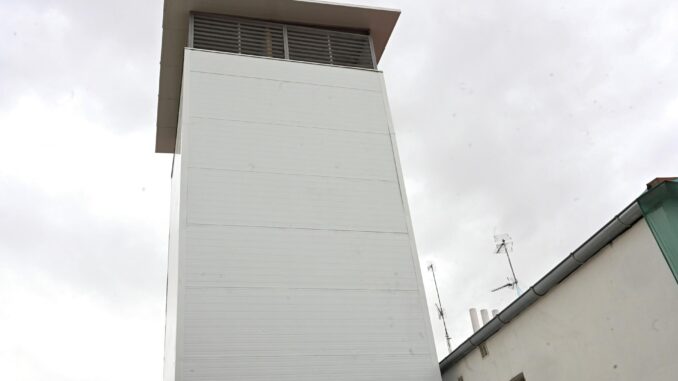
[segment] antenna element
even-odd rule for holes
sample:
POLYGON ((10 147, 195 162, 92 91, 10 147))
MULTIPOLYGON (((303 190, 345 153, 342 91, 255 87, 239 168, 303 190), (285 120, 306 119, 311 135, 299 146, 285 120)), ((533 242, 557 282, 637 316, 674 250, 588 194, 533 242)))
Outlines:
POLYGON ((438 301, 435 305, 437 310, 439 319, 442 320, 444 328, 445 333, 445 337, 449 353, 452 353, 451 341, 446 324, 445 317, 445 312, 442 306, 436 278, 433 264, 428 265, 428 270, 432 272, 434 282, 436 290, 438 301))
POLYGON ((513 242, 511 238, 508 234, 502 234, 500 235, 495 235, 494 237, 496 248, 496 254, 500 254, 502 251, 506 254, 512 275, 512 278, 507 278, 508 283, 504 285, 492 290, 491 292, 495 292, 505 288, 515 289, 519 297, 521 293, 518 283, 518 280, 515 273, 509 253, 509 251, 513 251, 513 242))

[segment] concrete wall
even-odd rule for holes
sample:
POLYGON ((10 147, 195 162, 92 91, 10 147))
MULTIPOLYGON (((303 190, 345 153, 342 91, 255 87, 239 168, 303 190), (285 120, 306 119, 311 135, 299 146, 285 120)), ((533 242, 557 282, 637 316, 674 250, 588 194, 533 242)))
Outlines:
POLYGON ((483 359, 477 349, 442 375, 444 381, 458 381, 461 375, 464 381, 508 381, 523 371, 527 381, 614 380, 635 380, 674 381, 678 372, 677 352, 678 347, 678 287, 645 221, 641 220, 577 271, 487 341, 489 355, 483 359))
POLYGON ((413 381, 440 380, 426 303, 382 77, 378 72, 191 50, 186 50, 181 113, 181 199, 178 225, 179 251, 176 363, 176 380, 401 380, 413 381))

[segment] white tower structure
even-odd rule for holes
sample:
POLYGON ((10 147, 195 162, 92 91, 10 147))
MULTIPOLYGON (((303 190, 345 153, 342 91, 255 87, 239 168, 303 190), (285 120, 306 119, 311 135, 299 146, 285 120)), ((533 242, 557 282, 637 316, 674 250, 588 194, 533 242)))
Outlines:
POLYGON ((441 381, 383 78, 376 67, 398 18, 399 11, 292 0, 165 0, 156 151, 174 154, 165 341, 165 380, 388 381, 441 381))

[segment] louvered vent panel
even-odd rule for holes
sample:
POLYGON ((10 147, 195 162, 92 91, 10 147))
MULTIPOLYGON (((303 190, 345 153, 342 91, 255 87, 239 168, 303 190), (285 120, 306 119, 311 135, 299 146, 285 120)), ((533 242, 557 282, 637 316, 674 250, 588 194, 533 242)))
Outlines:
POLYGON ((276 58, 285 58, 283 26, 282 25, 237 19, 213 15, 195 14, 193 22, 193 47, 202 49, 276 58))
POLYGON ((375 67, 369 35, 343 32, 319 28, 296 26, 210 14, 193 14, 193 48, 233 53, 319 63, 341 66, 374 69, 375 67))
POLYGON ((370 40, 368 35, 354 34, 314 28, 287 26, 289 56, 291 60, 314 62, 334 65, 374 69, 370 40))

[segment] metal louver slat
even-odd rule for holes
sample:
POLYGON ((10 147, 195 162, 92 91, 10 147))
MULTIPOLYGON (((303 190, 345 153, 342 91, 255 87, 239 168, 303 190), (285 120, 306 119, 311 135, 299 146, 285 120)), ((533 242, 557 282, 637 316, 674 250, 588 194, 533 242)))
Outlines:
POLYGON ((351 34, 329 30, 288 26, 288 45, 290 59, 317 62, 333 65, 366 68, 374 68, 370 41, 368 35, 351 34))
POLYGON ((225 52, 279 58, 285 58, 283 29, 282 25, 254 22, 216 15, 196 14, 193 17, 193 47, 201 49, 221 51, 225 52))
POLYGON ((358 68, 376 69, 370 36, 366 34, 344 32, 327 29, 283 24, 218 15, 197 13, 192 15, 191 47, 208 50, 292 60, 358 68))
POLYGON ((346 44, 340 43, 334 40, 330 40, 329 42, 327 38, 319 39, 314 41, 312 40, 302 39, 294 37, 291 37, 290 40, 294 40, 297 44, 310 46, 312 47, 316 47, 320 46, 326 49, 328 48, 328 43, 331 43, 332 50, 341 50, 358 52, 365 51, 369 51, 369 44, 368 46, 353 44, 346 44))
POLYGON ((369 49, 364 49, 360 50, 352 48, 347 48, 339 47, 333 44, 331 46, 328 51, 328 44, 323 45, 311 44, 302 43, 291 39, 292 42, 298 50, 306 50, 320 52, 330 52, 334 54, 345 54, 351 56, 360 56, 364 55, 370 57, 371 53, 369 49))

